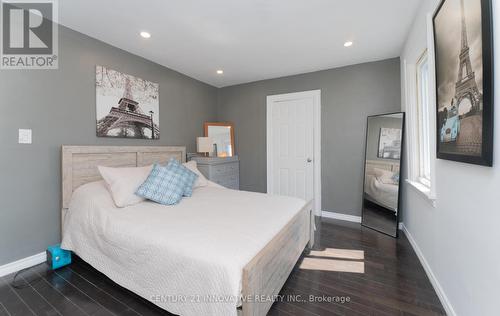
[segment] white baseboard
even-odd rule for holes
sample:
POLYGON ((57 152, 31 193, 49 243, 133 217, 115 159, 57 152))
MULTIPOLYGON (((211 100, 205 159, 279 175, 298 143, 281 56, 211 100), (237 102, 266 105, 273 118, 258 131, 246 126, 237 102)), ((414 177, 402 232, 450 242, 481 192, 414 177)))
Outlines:
POLYGON ((446 312, 450 316, 457 316, 451 304, 439 282, 434 274, 423 253, 419 247, 415 240, 411 234, 403 223, 399 223, 401 227, 402 225, 402 229, 418 257, 438 297, 446 312))
MULTIPOLYGON (((340 220, 358 223, 361 223, 361 217, 359 216, 350 215, 339 213, 328 211, 321 211, 322 217, 340 220)), ((402 230, 403 224, 401 221, 398 226, 399 230, 402 230)))
POLYGON ((42 253, 36 254, 32 256, 21 259, 4 265, 0 266, 0 277, 13 273, 26 268, 31 267, 46 261, 46 254, 47 253, 43 252, 42 253))
POLYGON ((361 223, 361 217, 359 216, 350 215, 339 213, 328 211, 322 211, 321 213, 322 217, 340 220, 352 222, 361 223))

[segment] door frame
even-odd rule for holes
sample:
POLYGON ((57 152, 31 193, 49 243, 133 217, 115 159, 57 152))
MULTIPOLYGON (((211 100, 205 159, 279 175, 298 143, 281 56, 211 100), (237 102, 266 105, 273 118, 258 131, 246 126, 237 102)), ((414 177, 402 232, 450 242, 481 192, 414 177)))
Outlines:
POLYGON ((313 97, 313 160, 314 166, 313 175, 314 209, 315 215, 321 216, 321 90, 317 90, 314 90, 267 96, 266 111, 266 131, 267 153, 267 193, 272 193, 273 181, 272 177, 273 171, 272 156, 273 158, 272 137, 272 133, 271 104, 277 101, 285 101, 298 98, 307 97, 313 97))

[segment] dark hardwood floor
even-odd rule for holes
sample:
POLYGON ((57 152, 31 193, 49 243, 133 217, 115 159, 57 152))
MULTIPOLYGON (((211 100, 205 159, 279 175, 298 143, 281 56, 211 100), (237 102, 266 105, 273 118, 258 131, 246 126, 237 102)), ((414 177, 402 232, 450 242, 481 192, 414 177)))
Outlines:
MULTIPOLYGON (((317 242, 315 248, 301 258, 285 285, 278 300, 273 306, 268 315, 444 315, 445 313, 418 259, 403 233, 397 240, 356 224, 324 219, 318 225, 317 242)), ((0 316, 13 315, 171 315, 116 284, 81 260, 77 260, 69 266, 55 271, 48 271, 44 264, 21 274, 19 280, 34 280, 28 288, 16 289, 12 285, 13 274, 0 279, 0 316)))

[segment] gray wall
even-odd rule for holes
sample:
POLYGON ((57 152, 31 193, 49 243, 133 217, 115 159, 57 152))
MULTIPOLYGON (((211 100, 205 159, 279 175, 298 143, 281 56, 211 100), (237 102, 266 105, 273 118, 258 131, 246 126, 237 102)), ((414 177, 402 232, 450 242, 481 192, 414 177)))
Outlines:
POLYGON ((359 215, 366 116, 399 110, 400 106, 399 73, 399 59, 364 64, 218 89, 74 31, 60 27, 59 70, 22 71, 18 70, 0 70, 0 94, 2 98, 0 105, 0 143, 2 147, 0 158, 0 265, 38 253, 60 240, 60 146, 64 144, 97 145, 187 145, 188 151, 195 151, 195 137, 203 134, 203 121, 226 120, 235 122, 236 149, 241 159, 241 189, 266 192, 266 158, 265 103, 267 95, 317 89, 322 89, 322 161, 323 209, 350 214, 359 215), (102 65, 158 83, 160 87, 160 117, 161 139, 156 141, 99 138, 95 137, 95 65, 102 65), (33 129, 33 145, 17 145, 17 132, 20 127, 33 129))
POLYGON ((58 70, 34 70, 30 71, 10 70, 0 70, 0 124, 1 128, 0 137, 1 150, 0 161, 0 265, 41 252, 49 245, 60 241, 60 145, 65 144, 94 145, 98 144, 115 145, 187 145, 188 151, 195 151, 195 137, 203 134, 203 121, 216 120, 217 89, 154 63, 60 26, 60 58, 58 70), (155 82, 160 84, 160 118, 161 140, 152 141, 96 138, 95 88, 95 64, 105 66, 155 82), (19 128, 33 128, 33 145, 17 145, 17 132, 19 128))
MULTIPOLYGON (((494 115, 494 157, 493 168, 439 159, 435 159, 435 181, 436 199, 433 203, 408 182, 402 180, 402 196, 405 233, 412 242, 446 310, 448 315, 499 315, 500 305, 498 297, 500 290, 500 228, 500 207, 498 201, 500 181, 500 92, 500 21, 500 0, 492 0, 493 13, 494 57, 496 62, 493 69, 495 94, 494 101, 496 108, 494 115)), ((423 0, 414 21, 401 56, 402 66, 407 65, 408 84, 415 84, 410 71, 426 48, 432 51, 432 47, 428 47, 428 30, 427 17, 434 12, 441 0, 423 0)), ((405 103, 405 98, 412 99, 412 95, 404 96, 406 81, 402 78, 403 93, 402 98, 402 110, 410 110, 405 103)), ((430 128, 431 138, 435 138, 435 128, 430 128)), ((431 104, 434 105, 435 98, 431 98, 431 104)))
POLYGON ((236 153, 241 157, 240 186, 242 190, 266 192, 266 96, 271 95, 317 89, 321 89, 322 111, 322 209, 352 215, 360 215, 366 119, 368 115, 399 111, 401 107, 400 88, 400 65, 399 58, 387 60, 268 80, 228 87, 219 90, 218 113, 218 120, 232 121, 235 125, 235 141, 236 153))

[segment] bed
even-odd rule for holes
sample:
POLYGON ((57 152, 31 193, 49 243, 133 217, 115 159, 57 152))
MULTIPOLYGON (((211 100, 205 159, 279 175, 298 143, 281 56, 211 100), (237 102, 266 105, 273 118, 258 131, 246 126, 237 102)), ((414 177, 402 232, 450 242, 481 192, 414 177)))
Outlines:
POLYGON ((399 162, 381 161, 375 161, 369 160, 366 162, 365 171, 364 198, 396 213, 397 213, 398 203, 398 194, 399 186, 398 182, 383 181, 379 173, 385 173, 387 178, 388 177, 396 175, 399 179, 399 162))
POLYGON ((63 238, 62 247, 73 251, 84 260, 119 284, 172 313, 186 315, 265 315, 307 245, 313 246, 313 222, 312 203, 293 198, 225 189, 215 184, 196 189, 191 198, 186 198, 177 206, 164 206, 150 202, 144 202, 122 209, 116 208, 97 169, 98 165, 118 167, 145 166, 155 162, 166 163, 172 156, 183 162, 185 158, 185 148, 164 146, 62 146, 62 230, 63 238))

